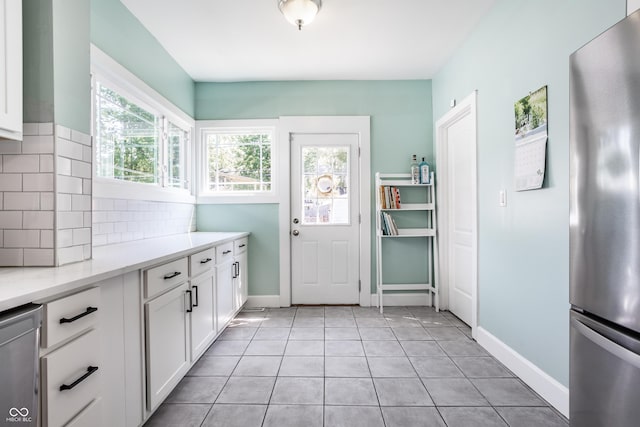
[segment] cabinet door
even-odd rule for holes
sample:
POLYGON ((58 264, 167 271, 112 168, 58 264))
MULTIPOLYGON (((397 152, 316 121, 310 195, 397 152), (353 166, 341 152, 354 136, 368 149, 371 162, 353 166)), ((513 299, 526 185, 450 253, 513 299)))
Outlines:
POLYGON ((22 91, 23 87, 22 78, 22 0, 0 0, 0 138, 22 139, 22 115, 23 111, 22 100, 22 91))
POLYGON ((216 297, 215 301, 217 318, 217 327, 218 331, 222 330, 230 319, 234 311, 233 271, 233 263, 229 262, 216 267, 216 297))
POLYGON ((191 361, 194 362, 204 351, 212 341, 216 333, 214 300, 215 286, 215 276, 213 270, 191 282, 191 289, 193 293, 193 310, 191 314, 191 361))
POLYGON ((154 410, 169 393, 189 369, 190 363, 188 352, 189 346, 187 309, 189 308, 187 294, 188 284, 184 283, 176 288, 156 298, 145 304, 146 328, 147 370, 147 406, 150 411, 154 410))
POLYGON ((236 309, 240 307, 246 303, 248 296, 248 261, 247 253, 245 252, 235 258, 236 262, 235 281, 236 303, 236 309))

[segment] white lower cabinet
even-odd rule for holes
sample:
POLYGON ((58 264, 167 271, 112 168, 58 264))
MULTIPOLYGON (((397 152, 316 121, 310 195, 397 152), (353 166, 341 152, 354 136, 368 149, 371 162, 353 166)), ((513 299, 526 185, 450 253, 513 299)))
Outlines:
POLYGON ((231 318, 235 310, 234 303, 233 274, 234 270, 234 265, 232 259, 227 262, 216 266, 216 297, 215 301, 218 333, 222 329, 223 329, 231 318))
POLYGON ((153 299, 145 304, 147 379, 147 406, 149 411, 153 411, 164 399, 190 368, 189 345, 188 313, 189 305, 187 296, 190 291, 186 282, 153 299))
POLYGON ((192 307, 190 315, 191 351, 191 362, 194 363, 212 342, 216 334, 216 324, 214 300, 215 292, 215 271, 211 269, 203 275, 191 279, 192 303, 192 307))
MULTIPOLYGON (((100 420, 102 419, 103 405, 102 398, 96 398, 90 405, 85 408, 64 427, 95 427, 100 424, 100 420)), ((102 425, 111 425, 106 423, 102 423, 102 425)))
POLYGON ((244 305, 248 298, 248 270, 247 261, 248 259, 247 252, 245 252, 235 256, 234 269, 234 278, 235 308, 238 309, 244 305))
MULTIPOLYGON (((46 403, 43 407, 43 425, 50 427, 57 427, 66 425, 70 420, 76 416, 95 399, 100 397, 101 387, 100 377, 102 373, 100 369, 100 338, 97 330, 93 329, 65 345, 41 358, 42 370, 42 398, 46 403)), ((97 417, 93 421, 96 426, 102 425, 101 418, 97 417)))

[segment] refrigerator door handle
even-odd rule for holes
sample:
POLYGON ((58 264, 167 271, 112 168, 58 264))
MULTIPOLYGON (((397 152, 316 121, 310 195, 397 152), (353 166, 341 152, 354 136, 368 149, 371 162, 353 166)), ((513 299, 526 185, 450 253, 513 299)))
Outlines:
POLYGON ((640 369, 640 355, 637 354, 619 345, 603 336, 576 319, 571 319, 572 324, 580 333, 591 341, 605 350, 639 369, 640 369))

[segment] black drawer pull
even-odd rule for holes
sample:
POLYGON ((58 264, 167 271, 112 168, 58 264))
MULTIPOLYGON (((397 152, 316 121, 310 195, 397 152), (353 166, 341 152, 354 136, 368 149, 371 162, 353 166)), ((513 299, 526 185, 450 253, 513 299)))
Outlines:
POLYGON ((86 308, 86 311, 71 318, 61 318, 59 322, 61 324, 67 323, 71 323, 92 313, 97 311, 99 309, 98 308, 90 306, 86 308))
POLYGON ((223 255, 224 255, 228 254, 232 252, 231 250, 225 250, 227 251, 223 251, 223 255))
POLYGON ((98 370, 98 366, 89 366, 87 369, 86 373, 69 385, 65 384, 62 384, 59 388, 60 391, 70 390, 72 389, 91 375, 98 370))
POLYGON ((193 303, 193 307, 197 307, 198 305, 198 286, 192 286, 192 289, 195 290, 195 302, 193 303))
POLYGON ((239 248, 242 248, 246 246, 246 244, 243 244, 239 245, 239 248))
POLYGON ((171 279, 180 275, 181 275, 181 272, 177 271, 172 273, 171 273, 164 276, 164 280, 166 280, 171 279))
POLYGON ((211 259, 213 258, 207 258, 202 260, 201 259, 200 264, 205 264, 213 260, 211 259))

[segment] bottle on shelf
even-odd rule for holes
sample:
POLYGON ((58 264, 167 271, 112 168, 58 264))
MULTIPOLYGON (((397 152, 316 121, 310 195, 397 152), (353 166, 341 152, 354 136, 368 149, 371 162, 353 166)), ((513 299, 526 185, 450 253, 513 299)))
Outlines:
POLYGON ((410 168, 411 172, 411 180, 412 184, 419 184, 420 182, 420 173, 419 166, 418 164, 416 154, 412 155, 412 160, 410 168))
POLYGON ((420 183, 421 184, 429 184, 430 182, 430 169, 429 164, 425 161, 425 157, 422 157, 422 160, 419 165, 420 183))

